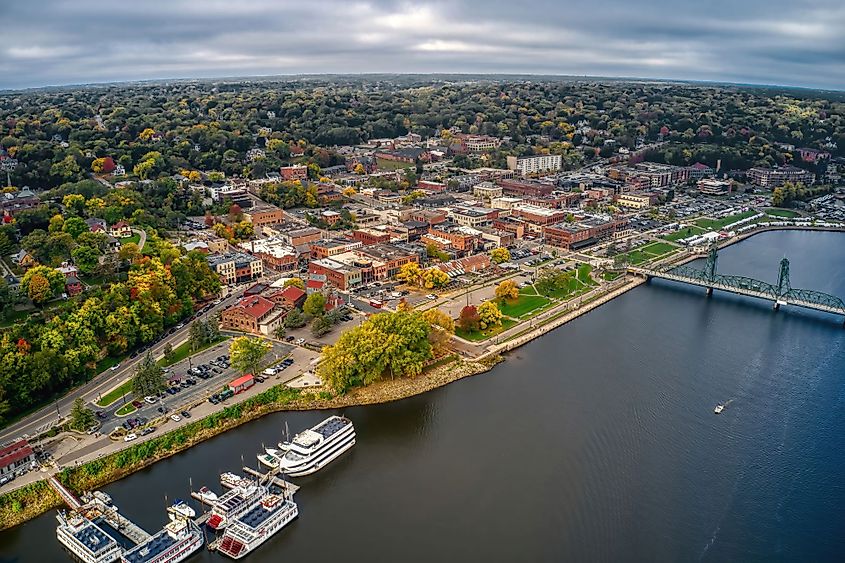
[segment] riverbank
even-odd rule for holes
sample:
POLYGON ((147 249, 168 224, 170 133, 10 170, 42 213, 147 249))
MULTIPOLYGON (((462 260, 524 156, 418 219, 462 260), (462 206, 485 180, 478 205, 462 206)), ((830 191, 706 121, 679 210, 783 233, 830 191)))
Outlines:
MULTIPOLYGON (((379 381, 368 386, 354 389, 343 395, 336 396, 316 395, 278 385, 256 396, 161 436, 135 445, 105 457, 60 472, 56 475, 62 483, 78 493, 93 490, 120 479, 220 434, 271 413, 285 411, 336 409, 357 406, 391 402, 427 392, 455 381, 490 370, 502 358, 490 356, 481 361, 464 361, 451 356, 442 363, 435 363, 433 368, 418 377, 379 381)), ((14 527, 60 506, 63 502, 44 479, 0 496, 0 531, 14 527)))

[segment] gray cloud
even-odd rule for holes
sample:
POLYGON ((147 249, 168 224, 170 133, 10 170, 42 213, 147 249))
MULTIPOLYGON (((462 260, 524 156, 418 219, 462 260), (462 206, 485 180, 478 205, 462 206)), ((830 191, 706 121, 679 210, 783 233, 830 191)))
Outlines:
POLYGON ((628 0, 469 0, 435 1, 251 0, 148 0, 132 2, 108 2, 104 0, 31 0, 2 3, 0 17, 4 39, 0 45, 0 88, 140 79, 310 73, 424 72, 478 72, 595 75, 750 82, 844 89, 845 79, 845 5, 839 0, 712 0, 705 2, 658 0, 635 2, 628 0))

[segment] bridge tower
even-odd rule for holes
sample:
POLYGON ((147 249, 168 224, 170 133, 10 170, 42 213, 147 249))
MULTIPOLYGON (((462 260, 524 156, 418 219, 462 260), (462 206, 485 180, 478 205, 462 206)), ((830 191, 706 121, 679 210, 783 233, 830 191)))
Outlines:
POLYGON ((777 297, 773 306, 774 310, 778 310, 781 304, 786 301, 782 297, 786 295, 791 289, 789 260, 785 257, 781 260, 780 265, 777 288, 777 297))
MULTIPOLYGON (((710 246, 704 270, 707 280, 712 283, 716 277, 718 250, 718 245, 714 243, 710 246)), ((707 295, 711 296, 713 292, 713 287, 711 285, 707 287, 707 295)))

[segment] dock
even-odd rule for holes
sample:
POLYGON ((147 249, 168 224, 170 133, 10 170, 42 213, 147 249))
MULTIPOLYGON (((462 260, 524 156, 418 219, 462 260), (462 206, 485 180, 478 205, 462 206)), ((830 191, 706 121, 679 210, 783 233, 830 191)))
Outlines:
POLYGON ((243 471, 248 474, 258 478, 260 482, 275 485, 282 489, 286 495, 291 495, 297 492, 300 487, 279 477, 277 471, 270 469, 267 473, 263 473, 255 469, 248 467, 244 467, 243 471))
POLYGON ((116 506, 107 506, 100 501, 95 499, 92 503, 92 507, 96 507, 101 511, 101 515, 103 519, 116 530, 136 545, 143 543, 149 540, 151 535, 136 524, 121 514, 116 506))

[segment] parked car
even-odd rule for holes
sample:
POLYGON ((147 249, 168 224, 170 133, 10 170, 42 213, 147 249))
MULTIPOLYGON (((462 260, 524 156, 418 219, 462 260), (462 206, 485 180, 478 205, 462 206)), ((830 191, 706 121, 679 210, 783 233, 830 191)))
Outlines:
POLYGON ((121 367, 121 363, 118 363, 111 367, 110 368, 111 371, 115 371, 121 367))
POLYGON ((103 411, 97 410, 99 411, 95 411, 95 415, 99 418, 103 419, 107 418, 107 416, 103 411))
POLYGON ((143 407, 144 403, 139 400, 133 400, 131 404, 132 404, 134 407, 139 408, 143 407))
POLYGON ((210 403, 215 405, 219 403, 219 400, 216 395, 212 395, 208 400, 210 403))
POLYGON ((153 433, 156 429, 156 427, 152 426, 150 427, 145 428, 139 433, 143 436, 146 435, 153 433))
POLYGON ((189 411, 186 410, 181 412, 181 416, 185 418, 191 418, 191 415, 189 411))
POLYGON ((171 395, 173 395, 177 393, 177 391, 175 388, 171 387, 170 386, 167 390, 167 393, 171 395))
POLYGON ((176 414, 172 414, 169 418, 175 422, 177 422, 181 421, 181 417, 180 416, 176 414))
POLYGON ((156 397, 152 396, 145 396, 143 400, 149 404, 155 404, 156 400, 156 397))
POLYGON ((134 440, 138 438, 137 434, 133 433, 129 433, 124 437, 124 441, 127 442, 133 441, 134 440))
POLYGON ((437 295, 435 294, 430 294, 426 295, 426 298, 430 300, 435 300, 437 299, 437 295))

